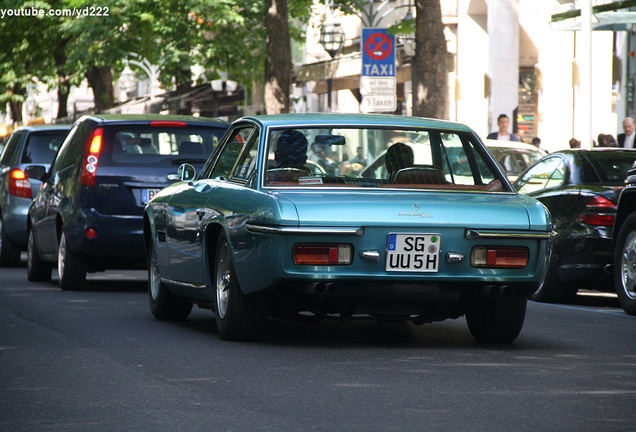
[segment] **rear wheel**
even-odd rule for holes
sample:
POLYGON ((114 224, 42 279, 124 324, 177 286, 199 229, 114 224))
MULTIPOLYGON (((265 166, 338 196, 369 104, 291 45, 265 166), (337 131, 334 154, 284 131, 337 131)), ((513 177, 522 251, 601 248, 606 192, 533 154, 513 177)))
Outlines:
POLYGON ((262 334, 267 317, 267 308, 266 297, 261 295, 244 295, 240 288, 234 271, 228 242, 226 236, 222 233, 217 244, 216 261, 214 276, 216 295, 215 310, 217 327, 222 340, 255 340, 262 334))
POLYGON ((466 313, 466 319, 470 332, 477 341, 488 343, 511 343, 516 339, 522 329, 525 318, 527 303, 527 297, 514 297, 510 298, 480 298, 476 302, 466 313))
POLYGON ((632 213, 625 221, 621 228, 615 243, 616 247, 615 256, 614 283, 619 303, 626 313, 632 315, 636 315, 636 213, 632 213))
POLYGON ((161 280, 160 270, 154 243, 151 242, 149 253, 148 279, 149 287, 149 301, 152 314, 159 320, 167 320, 176 321, 185 320, 191 312, 193 305, 189 299, 175 295, 168 288, 161 280))
POLYGON ((20 261, 21 250, 20 247, 9 238, 6 232, 5 225, 0 217, 0 266, 7 267, 15 267, 19 265, 20 261))
POLYGON ((27 275, 29 281, 41 281, 46 282, 51 280, 52 267, 52 263, 45 262, 41 259, 36 246, 33 230, 29 230, 27 250, 27 275))
POLYGON ((58 252, 58 264, 59 286, 64 290, 82 290, 84 287, 86 279, 86 267, 85 258, 73 253, 70 249, 65 232, 62 229, 58 252))

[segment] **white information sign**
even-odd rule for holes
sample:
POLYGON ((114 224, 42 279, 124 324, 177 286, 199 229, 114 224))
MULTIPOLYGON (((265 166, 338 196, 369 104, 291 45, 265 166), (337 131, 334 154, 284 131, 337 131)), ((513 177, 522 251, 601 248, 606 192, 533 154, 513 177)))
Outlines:
POLYGON ((360 93, 364 95, 379 93, 387 94, 390 93, 396 93, 396 77, 379 77, 361 76, 360 83, 360 93))
POLYGON ((363 95, 362 100, 360 106, 360 110, 365 113, 378 112, 392 112, 397 110, 397 98, 395 93, 391 94, 371 94, 363 95))

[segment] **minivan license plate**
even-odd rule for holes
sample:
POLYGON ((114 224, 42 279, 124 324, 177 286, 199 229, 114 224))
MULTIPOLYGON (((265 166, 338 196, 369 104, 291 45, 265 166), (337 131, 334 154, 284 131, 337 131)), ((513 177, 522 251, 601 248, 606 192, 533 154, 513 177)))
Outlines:
POLYGON ((439 268, 441 241, 441 234, 422 234, 390 233, 388 236, 387 248, 386 271, 432 272, 437 272, 439 268))
POLYGON ((155 194, 159 192, 162 189, 142 189, 141 194, 141 198, 142 204, 146 204, 153 198, 155 194))

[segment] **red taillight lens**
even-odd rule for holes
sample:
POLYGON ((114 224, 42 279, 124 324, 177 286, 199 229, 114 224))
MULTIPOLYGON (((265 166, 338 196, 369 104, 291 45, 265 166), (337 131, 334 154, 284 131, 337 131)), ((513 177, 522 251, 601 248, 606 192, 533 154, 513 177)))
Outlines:
POLYGON ((15 169, 10 172, 9 178, 9 193, 12 195, 31 199, 32 197, 31 185, 25 174, 21 169, 15 169))
POLYGON ((518 269, 527 267, 529 253, 527 248, 505 247, 497 247, 479 246, 473 248, 471 255, 471 266, 475 267, 490 268, 501 268, 518 269))
POLYGON ((103 128, 97 128, 92 133, 89 139, 89 144, 85 152, 80 179, 83 186, 94 186, 97 166, 102 143, 103 132, 103 128))
POLYGON ((613 202, 600 195, 597 195, 586 203, 585 207, 577 217, 577 220, 582 224, 597 226, 613 227, 615 221, 617 205, 613 202))
POLYGON ((352 256, 352 246, 349 244, 296 244, 293 250, 293 260, 296 265, 346 265, 351 264, 352 256))

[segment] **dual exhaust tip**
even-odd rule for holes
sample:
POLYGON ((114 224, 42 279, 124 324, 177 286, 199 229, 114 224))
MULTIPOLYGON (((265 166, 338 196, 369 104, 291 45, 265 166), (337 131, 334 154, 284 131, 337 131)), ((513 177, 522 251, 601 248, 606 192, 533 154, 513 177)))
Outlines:
POLYGON ((308 290, 310 294, 323 295, 325 294, 334 295, 338 294, 340 288, 338 284, 330 282, 324 283, 326 282, 314 282, 308 285, 308 290))
POLYGON ((498 285, 491 285, 485 287, 482 291, 482 296, 490 298, 510 298, 514 296, 515 292, 515 288, 507 285, 500 286, 498 285))

